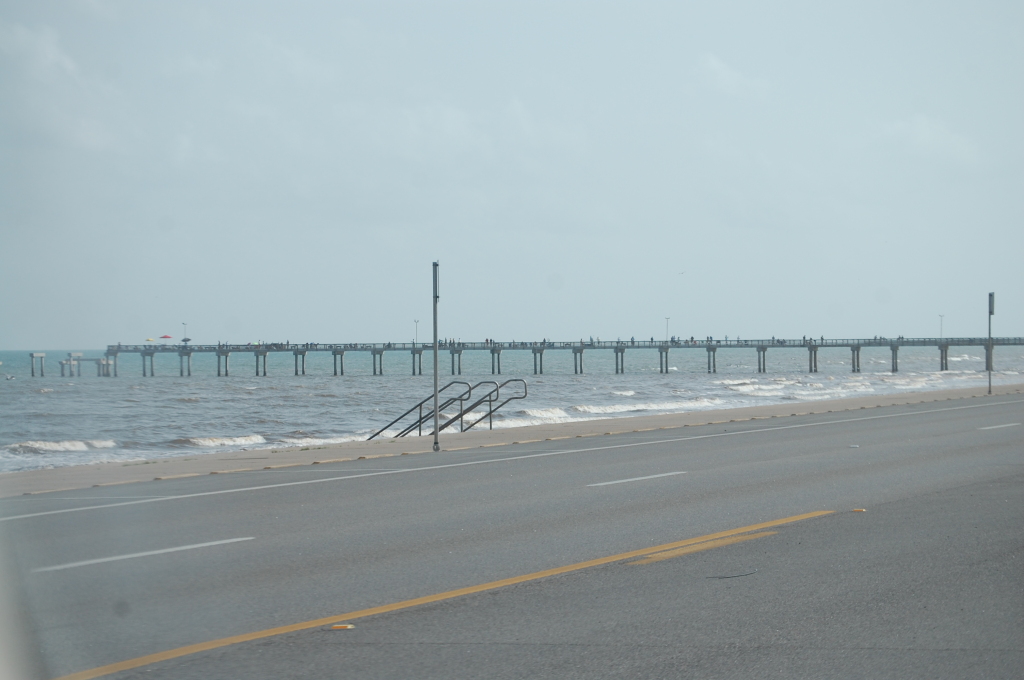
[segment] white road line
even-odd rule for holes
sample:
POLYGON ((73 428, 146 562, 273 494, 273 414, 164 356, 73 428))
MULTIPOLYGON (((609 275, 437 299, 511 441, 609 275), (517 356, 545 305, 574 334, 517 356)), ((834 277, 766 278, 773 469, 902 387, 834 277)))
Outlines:
POLYGON ((40 568, 32 569, 33 573, 49 572, 96 564, 169 553, 206 547, 227 544, 244 541, 254 540, 254 537, 243 537, 190 545, 143 552, 131 554, 101 558, 40 568))
POLYGON ((1004 428, 1008 427, 1019 426, 1021 423, 1010 423, 1006 424, 992 426, 976 428, 979 430, 988 430, 1004 428))
POLYGON ((645 480, 675 475, 686 474, 686 471, 678 471, 676 472, 672 472, 646 476, 626 479, 590 484, 586 485, 589 487, 595 487, 629 482, 645 480))
POLYGON ((401 469, 379 472, 372 472, 334 477, 275 483, 255 486, 152 498, 116 503, 38 512, 0 518, 0 522, 44 516, 133 505, 145 503, 184 499, 330 482, 360 478, 436 470, 523 460, 567 454, 638 447, 705 439, 798 429, 945 412, 1024 403, 1024 400, 1008 401, 890 414, 770 427, 648 441, 640 441, 622 444, 574 449, 569 449, 501 458, 401 469))

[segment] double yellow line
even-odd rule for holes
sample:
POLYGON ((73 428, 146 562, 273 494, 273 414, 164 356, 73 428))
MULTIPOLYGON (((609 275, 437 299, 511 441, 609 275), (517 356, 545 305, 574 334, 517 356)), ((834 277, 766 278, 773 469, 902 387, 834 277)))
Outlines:
POLYGON ((632 564, 645 564, 770 535, 777 533, 762 530, 830 514, 835 511, 817 511, 710 534, 680 541, 599 558, 555 568, 379 606, 327 617, 185 646, 67 675, 57 680, 86 680, 240 643, 316 628, 447 600, 607 564, 637 558, 632 564))

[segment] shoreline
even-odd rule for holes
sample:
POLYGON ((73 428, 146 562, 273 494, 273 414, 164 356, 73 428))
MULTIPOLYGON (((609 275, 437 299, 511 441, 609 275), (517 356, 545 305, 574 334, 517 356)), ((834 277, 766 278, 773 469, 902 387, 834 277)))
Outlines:
MULTIPOLYGON (((372 458, 432 453, 432 437, 423 437, 351 442, 311 447, 295 447, 225 452, 124 462, 115 462, 0 473, 0 498, 216 474, 244 473, 372 458)), ((986 397, 987 387, 977 387, 877 395, 642 416, 628 416, 526 426, 489 431, 443 434, 440 439, 443 452, 561 439, 598 436, 751 420, 857 410, 878 407, 986 397)), ((1024 382, 992 386, 992 396, 1024 393, 1024 382)))

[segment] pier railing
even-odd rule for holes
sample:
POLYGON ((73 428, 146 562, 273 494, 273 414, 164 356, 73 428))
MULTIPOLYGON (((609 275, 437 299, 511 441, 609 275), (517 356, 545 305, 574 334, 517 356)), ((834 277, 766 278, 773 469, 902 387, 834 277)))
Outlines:
MULTIPOLYGON (((1024 346, 1024 337, 981 337, 917 338, 876 336, 871 338, 727 338, 623 340, 582 339, 566 341, 501 341, 465 342, 458 340, 441 341, 438 348, 451 354, 451 375, 462 375, 462 354, 467 351, 483 351, 491 353, 491 374, 501 375, 501 355, 503 351, 532 351, 535 374, 544 374, 544 353, 550 351, 572 352, 574 373, 583 373, 583 353, 592 350, 613 350, 616 373, 625 373, 625 356, 632 350, 657 350, 659 354, 659 372, 669 372, 669 352, 677 349, 707 351, 707 372, 717 373, 717 351, 728 349, 754 349, 757 353, 757 373, 766 372, 768 350, 804 348, 808 353, 808 372, 817 372, 817 352, 824 348, 847 348, 851 350, 851 371, 860 373, 860 353, 863 348, 888 348, 892 354, 892 372, 898 371, 898 353, 900 348, 930 346, 938 348, 940 370, 949 370, 949 348, 974 346, 984 348, 986 370, 992 370, 995 346, 1024 346)), ((185 343, 109 344, 102 360, 82 358, 75 353, 61 363, 62 370, 80 371, 80 362, 95 361, 99 375, 109 377, 118 376, 118 357, 122 354, 137 354, 142 356, 143 376, 155 374, 155 355, 178 354, 180 376, 191 376, 193 354, 211 353, 217 356, 217 375, 230 376, 229 361, 232 354, 247 353, 255 355, 256 375, 267 376, 267 355, 285 352, 294 354, 294 375, 304 375, 307 353, 325 352, 333 354, 335 376, 345 375, 345 354, 353 352, 366 352, 373 356, 373 375, 383 374, 384 354, 394 352, 410 352, 412 359, 412 375, 422 375, 422 356, 432 343, 256 343, 241 344, 221 343, 209 345, 185 343)), ((45 375, 45 353, 31 353, 31 375, 45 375)))
MULTIPOLYGON (((471 351, 548 349, 627 349, 691 348, 722 347, 727 348, 774 347, 889 347, 893 345, 904 346, 986 346, 990 340, 986 337, 928 338, 885 337, 863 338, 822 338, 792 339, 781 338, 721 339, 627 340, 531 341, 472 342, 453 341, 439 343, 439 348, 471 351)), ((184 351, 197 353, 214 352, 300 352, 359 351, 370 352, 393 351, 421 351, 433 348, 433 343, 259 343, 203 345, 179 343, 175 344, 119 344, 107 346, 107 353, 174 353, 184 351)), ((993 337, 992 345, 1024 345, 1024 337, 993 337)))

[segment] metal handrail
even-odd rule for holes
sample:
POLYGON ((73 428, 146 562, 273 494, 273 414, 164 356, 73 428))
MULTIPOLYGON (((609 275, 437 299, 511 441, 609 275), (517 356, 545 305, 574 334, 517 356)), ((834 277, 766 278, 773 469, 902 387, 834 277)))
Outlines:
MULTIPOLYGON (((485 402, 492 404, 500 397, 500 386, 497 382, 491 381, 484 381, 474 386, 474 389, 479 388, 486 384, 490 384, 494 386, 482 397, 469 406, 461 410, 458 414, 439 426, 438 431, 442 431, 457 420, 462 422, 465 415, 471 412, 481 405, 485 402)), ((489 405, 488 412, 478 420, 470 424, 469 428, 463 426, 461 432, 470 429, 483 419, 493 414, 493 409, 489 405)))
POLYGON ((496 395, 496 399, 500 398, 500 388, 504 387, 510 383, 518 382, 522 384, 523 388, 523 394, 509 397, 494 406, 493 401, 489 407, 488 413, 469 425, 469 427, 464 427, 462 431, 467 431, 483 420, 485 417, 489 419, 489 429, 493 430, 493 414, 509 402, 513 400, 525 399, 528 394, 527 384, 525 380, 521 379, 510 379, 500 384, 497 391, 499 395, 496 395))
MULTIPOLYGON (((460 381, 452 381, 447 384, 438 390, 438 395, 454 385, 464 385, 468 390, 455 397, 447 397, 444 403, 439 405, 439 409, 450 405, 456 401, 461 401, 471 398, 473 387, 468 382, 460 381)), ((432 400, 435 396, 431 395, 416 404, 401 415, 370 436, 366 441, 370 441, 404 418, 417 409, 421 409, 424 404, 432 400)), ((425 417, 421 411, 417 422, 403 430, 398 436, 404 436, 410 432, 414 428, 421 425, 425 418, 432 418, 433 414, 432 408, 425 417)))

